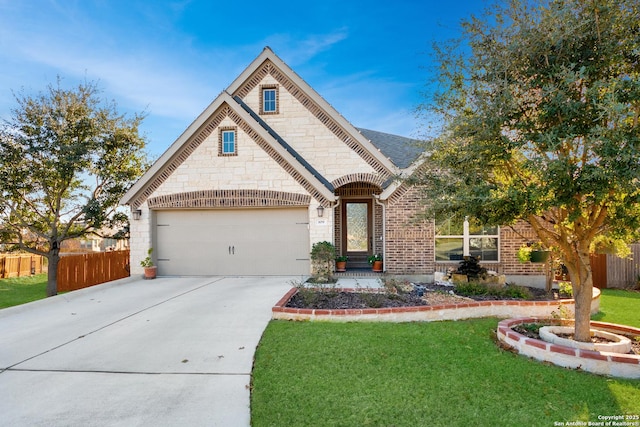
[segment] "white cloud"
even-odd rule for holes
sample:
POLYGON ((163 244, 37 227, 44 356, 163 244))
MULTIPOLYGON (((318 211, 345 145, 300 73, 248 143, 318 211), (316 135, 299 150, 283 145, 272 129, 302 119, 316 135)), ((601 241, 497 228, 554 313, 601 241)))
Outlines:
POLYGON ((300 39, 291 34, 285 34, 281 33, 268 36, 262 43, 271 47, 291 68, 305 63, 320 53, 329 49, 334 45, 348 38, 348 29, 344 27, 325 34, 312 34, 300 39))

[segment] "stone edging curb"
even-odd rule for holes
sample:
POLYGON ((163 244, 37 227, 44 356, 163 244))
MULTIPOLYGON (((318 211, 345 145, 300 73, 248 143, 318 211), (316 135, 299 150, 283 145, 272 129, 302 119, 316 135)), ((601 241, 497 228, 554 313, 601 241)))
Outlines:
MULTIPOLYGON (((272 309, 272 319, 306 321, 331 321, 342 322, 365 321, 377 321, 398 322, 421 321, 460 320, 471 318, 492 317, 506 318, 519 317, 548 317, 561 306, 573 312, 576 302, 572 299, 566 299, 551 301, 479 301, 440 305, 369 309, 303 309, 284 307, 290 298, 297 292, 297 288, 291 288, 272 309)), ((599 312, 600 290, 594 287, 591 309, 591 313, 599 312)), ((338 291, 359 291, 354 289, 334 289, 338 291)))
MULTIPOLYGON (((561 320, 535 317, 522 317, 503 320, 498 324, 497 335, 498 340, 508 347, 516 350, 519 354, 528 356, 541 361, 547 361, 559 366, 575 369, 579 369, 598 374, 635 379, 640 379, 640 355, 624 354, 577 349, 527 337, 514 331, 512 327, 525 323, 535 323, 539 321, 566 326, 572 326, 574 321, 565 319, 561 320)), ((592 321, 591 326, 597 329, 614 333, 640 336, 640 328, 635 328, 623 325, 592 321)))

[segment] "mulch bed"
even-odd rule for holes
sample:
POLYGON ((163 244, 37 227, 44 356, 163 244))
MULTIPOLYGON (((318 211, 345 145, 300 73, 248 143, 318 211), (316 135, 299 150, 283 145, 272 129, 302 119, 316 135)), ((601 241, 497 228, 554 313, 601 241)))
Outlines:
POLYGON ((403 294, 394 294, 363 292, 350 292, 326 290, 311 291, 306 289, 305 291, 296 293, 289 301, 285 307, 297 308, 318 309, 351 309, 416 306, 427 305, 425 301, 414 292, 403 294))
MULTIPOLYGON (((469 297, 458 296, 453 293, 453 287, 433 284, 419 284, 418 286, 424 291, 424 295, 420 296, 417 290, 395 294, 386 292, 368 292, 364 290, 360 292, 345 292, 332 289, 305 289, 295 294, 286 305, 285 307, 313 309, 349 309, 401 307, 430 305, 453 304, 467 301, 508 300, 517 300, 513 298, 504 298, 488 295, 477 295, 469 297)), ((542 301, 555 299, 542 289, 528 288, 533 296, 530 300, 542 301)))

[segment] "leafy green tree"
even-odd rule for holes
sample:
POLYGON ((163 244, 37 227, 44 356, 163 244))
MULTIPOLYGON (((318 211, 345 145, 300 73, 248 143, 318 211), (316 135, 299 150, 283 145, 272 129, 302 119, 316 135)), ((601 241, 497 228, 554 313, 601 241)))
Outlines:
POLYGON ((460 39, 434 47, 439 66, 433 98, 422 106, 425 117, 438 117, 443 126, 440 134, 429 143, 430 158, 412 181, 422 186, 430 203, 426 213, 432 217, 444 214, 474 217, 487 224, 512 224, 520 219, 530 224, 542 244, 555 251, 569 271, 576 302, 575 339, 588 342, 591 298, 593 283, 589 259, 590 249, 598 238, 629 242, 637 238, 640 220, 640 4, 635 0, 512 0, 493 5, 482 16, 463 21, 460 39))
POLYGON ((0 241, 26 251, 45 256, 48 260, 48 275, 47 296, 57 294, 57 272, 62 241, 100 232, 103 227, 114 227, 126 220, 126 215, 117 212, 118 201, 128 188, 146 169, 145 141, 139 134, 138 128, 143 119, 141 114, 130 118, 117 113, 115 103, 104 103, 95 83, 85 83, 72 90, 63 89, 59 78, 56 85, 49 85, 47 91, 32 97, 23 93, 14 96, 18 104, 9 120, 5 120, 0 130, 0 241))

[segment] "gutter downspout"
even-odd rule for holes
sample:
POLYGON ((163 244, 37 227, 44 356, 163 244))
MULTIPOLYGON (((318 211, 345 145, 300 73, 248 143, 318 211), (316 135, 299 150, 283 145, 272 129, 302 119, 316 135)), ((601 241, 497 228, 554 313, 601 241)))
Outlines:
MULTIPOLYGON (((387 259, 386 258, 386 204, 380 201, 380 195, 373 194, 373 197, 377 205, 382 206, 382 247, 383 245, 382 254, 383 260, 387 259)), ((386 273, 386 263, 383 262, 383 273, 386 273)))
POLYGON ((329 203, 329 208, 332 209, 333 217, 333 226, 334 230, 332 234, 333 234, 333 242, 334 246, 337 246, 335 240, 335 226, 336 228, 335 220, 336 222, 335 208, 339 207, 341 204, 342 199, 339 196, 337 202, 334 203, 336 204, 329 203))

